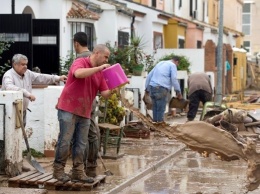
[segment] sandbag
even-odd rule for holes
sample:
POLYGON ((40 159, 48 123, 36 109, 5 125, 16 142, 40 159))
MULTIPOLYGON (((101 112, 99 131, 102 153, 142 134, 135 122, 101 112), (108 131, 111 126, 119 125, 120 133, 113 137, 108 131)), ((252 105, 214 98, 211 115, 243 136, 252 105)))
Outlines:
POLYGON ((143 95, 143 100, 146 106, 147 110, 152 110, 153 104, 152 105, 152 100, 148 92, 145 92, 144 97, 143 95))

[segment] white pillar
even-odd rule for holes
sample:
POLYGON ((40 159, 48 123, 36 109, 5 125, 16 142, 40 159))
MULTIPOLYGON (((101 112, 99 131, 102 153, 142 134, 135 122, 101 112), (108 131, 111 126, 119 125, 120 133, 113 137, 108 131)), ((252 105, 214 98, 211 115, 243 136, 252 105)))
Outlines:
POLYGON ((22 145, 23 139, 22 132, 21 128, 19 128, 15 129, 15 124, 16 112, 15 105, 12 103, 18 100, 22 100, 23 96, 21 92, 11 91, 0 91, 0 99, 1 105, 0 107, 1 111, 1 115, 4 114, 4 108, 5 106, 5 111, 4 122, 2 118, 1 120, 0 135, 0 139, 5 141, 5 148, 4 150, 6 165, 5 169, 7 174, 8 175, 13 177, 21 173, 22 161, 22 145))

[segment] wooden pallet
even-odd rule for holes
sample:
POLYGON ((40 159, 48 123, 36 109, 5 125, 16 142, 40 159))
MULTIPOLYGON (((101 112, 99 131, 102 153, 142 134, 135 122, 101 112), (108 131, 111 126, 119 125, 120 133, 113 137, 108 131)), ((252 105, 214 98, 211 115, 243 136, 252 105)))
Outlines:
POLYGON ((50 190, 63 190, 88 191, 96 187, 101 183, 104 183, 106 175, 98 175, 95 179, 94 183, 88 184, 89 183, 73 182, 69 181, 65 183, 61 182, 56 179, 54 179, 52 173, 42 173, 35 171, 30 171, 9 179, 8 181, 8 185, 9 187, 30 188, 38 188, 50 190))

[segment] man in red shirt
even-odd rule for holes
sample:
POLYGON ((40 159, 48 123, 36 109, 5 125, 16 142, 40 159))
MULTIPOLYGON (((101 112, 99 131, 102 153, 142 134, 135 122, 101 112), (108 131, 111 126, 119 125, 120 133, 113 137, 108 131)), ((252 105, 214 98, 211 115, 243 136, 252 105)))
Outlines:
POLYGON ((101 71, 111 65, 107 64, 110 53, 109 49, 104 45, 97 45, 93 50, 93 52, 90 57, 76 59, 71 66, 66 84, 62 92, 57 105, 58 111, 58 117, 60 125, 60 133, 58 139, 53 167, 53 177, 63 182, 69 181, 71 179, 65 174, 64 169, 69 154, 71 141, 73 138, 72 154, 73 166, 71 180, 74 181, 80 181, 88 183, 92 183, 94 182, 93 178, 86 176, 84 170, 84 163, 83 161, 85 149, 88 141, 88 137, 92 107, 92 103, 98 92, 105 98, 109 98, 112 92, 113 91, 109 90, 101 71))

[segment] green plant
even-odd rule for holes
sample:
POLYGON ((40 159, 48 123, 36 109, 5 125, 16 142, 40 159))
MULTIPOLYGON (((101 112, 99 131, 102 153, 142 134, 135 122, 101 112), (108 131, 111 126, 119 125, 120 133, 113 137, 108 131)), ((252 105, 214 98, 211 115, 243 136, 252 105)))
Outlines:
MULTIPOLYGON (((2 56, 3 52, 9 50, 10 47, 12 42, 10 41, 8 41, 4 40, 2 36, 0 36, 0 60, 2 59, 1 54, 2 56)), ((7 70, 11 67, 9 59, 3 66, 0 66, 0 76, 2 76, 6 71, 7 70)))
POLYGON ((60 58, 60 75, 67 75, 69 71, 70 67, 72 64, 75 58, 75 55, 74 54, 70 54, 68 55, 64 58, 60 58))
POLYGON ((101 96, 99 100, 101 105, 99 109, 103 116, 103 117, 99 116, 99 122, 102 123, 104 122, 110 123, 118 126, 123 119, 126 113, 125 114, 125 110, 123 107, 119 106, 119 94, 115 93, 111 95, 111 96, 107 101, 107 107, 105 107, 106 100, 102 97, 101 96), (104 120, 104 115, 105 117, 105 122, 104 120), (105 115, 106 113, 106 117, 105 115))
MULTIPOLYGON (((39 157, 37 158, 45 157, 45 155, 44 154, 40 152, 35 150, 36 149, 30 148, 31 154, 33 157, 39 157)), ((25 149, 22 154, 24 156, 26 156, 28 153, 27 149, 26 151, 25 149)))
POLYGON ((174 56, 178 56, 180 59, 178 67, 177 65, 177 70, 187 70, 185 71, 190 72, 190 62, 186 56, 176 55, 173 53, 166 55, 160 58, 155 64, 155 65, 151 66, 150 67, 148 70, 148 72, 150 72, 157 63, 161 61, 167 60, 171 60, 174 56))

